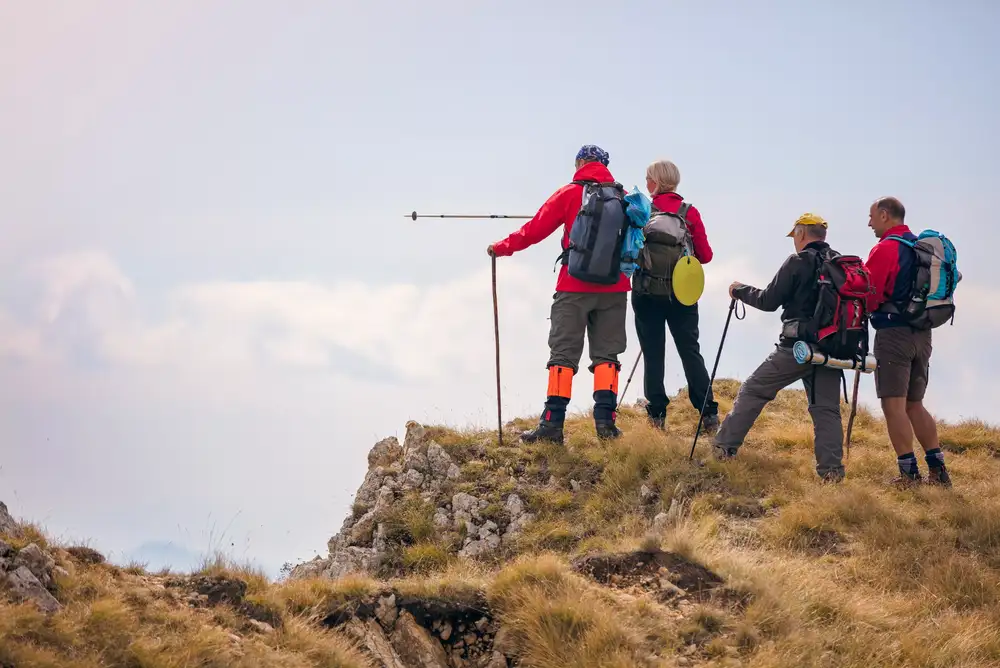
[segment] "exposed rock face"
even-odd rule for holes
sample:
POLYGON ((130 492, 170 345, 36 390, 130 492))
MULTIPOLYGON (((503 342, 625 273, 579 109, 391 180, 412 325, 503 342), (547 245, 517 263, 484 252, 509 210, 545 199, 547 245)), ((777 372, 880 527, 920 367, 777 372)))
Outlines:
POLYGON ((348 603, 323 620, 327 626, 345 630, 381 668, 508 668, 510 659, 516 659, 517 651, 509 637, 493 618, 485 598, 463 602, 407 596, 388 588, 348 603))
POLYGON ((34 602, 41 611, 51 614, 59 610, 62 606, 41 583, 37 576, 24 566, 20 566, 5 574, 6 582, 10 592, 15 600, 21 601, 28 600, 34 602))
POLYGON ((448 657, 440 643, 434 640, 428 631, 417 623, 412 614, 407 611, 403 611, 397 620, 391 639, 393 647, 399 656, 406 657, 405 661, 410 666, 419 666, 427 668, 449 668, 448 657))
POLYGON ((377 621, 369 618, 366 622, 356 618, 349 621, 344 627, 347 632, 356 639, 364 650, 377 661, 377 665, 387 668, 409 668, 397 654, 377 621))
MULTIPOLYGON (((54 557, 33 542, 19 550, 0 538, 0 583, 6 591, 8 597, 15 601, 31 601, 42 611, 50 614, 59 610, 62 606, 52 594, 57 593, 56 574, 65 571, 57 566, 54 557)), ((19 536, 22 530, 9 514, 6 505, 0 502, 0 533, 9 536, 19 536)))
MULTIPOLYGON (((461 468, 444 447, 432 440, 423 426, 410 421, 402 444, 394 437, 383 439, 374 445, 368 455, 369 469, 355 497, 352 514, 344 520, 340 530, 328 543, 329 555, 300 564, 292 569, 289 575, 292 579, 322 576, 336 579, 351 574, 373 574, 385 562, 387 555, 394 547, 399 549, 399 518, 392 518, 399 504, 416 502, 427 505, 427 520, 438 538, 449 536, 446 542, 461 557, 472 558, 490 553, 515 542, 533 518, 521 497, 514 493, 492 503, 465 491, 455 491, 455 486, 462 482, 461 468), (492 509, 487 518, 484 514, 488 508, 492 509)), ((485 456, 484 448, 469 447, 470 456, 485 456)))
POLYGON ((525 511, 525 507, 523 502, 517 494, 511 494, 506 501, 506 508, 511 518, 503 538, 504 543, 510 543, 516 540, 520 536, 524 529, 533 519, 532 514, 525 511))
POLYGON ((0 500, 0 534, 11 536, 17 535, 19 531, 18 524, 10 514, 6 505, 0 500))
POLYGON ((368 455, 368 460, 370 468, 380 467, 387 467, 402 457, 402 448, 395 437, 391 437, 383 440, 375 444, 368 455))

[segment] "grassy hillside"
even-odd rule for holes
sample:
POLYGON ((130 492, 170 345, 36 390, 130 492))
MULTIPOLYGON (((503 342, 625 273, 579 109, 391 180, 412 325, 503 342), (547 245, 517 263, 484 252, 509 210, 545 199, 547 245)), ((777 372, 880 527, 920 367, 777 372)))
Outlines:
MULTIPOLYGON (((565 448, 544 444, 521 446, 512 438, 500 449, 494 435, 433 428, 428 432, 460 468, 446 493, 465 492, 485 501, 482 514, 504 526, 504 497, 516 490, 533 516, 516 541, 474 557, 458 557, 462 535, 435 527, 434 503, 414 491, 401 497, 379 517, 390 547, 373 574, 336 579, 308 578, 277 582, 220 561, 193 576, 145 573, 140 566, 124 569, 104 563, 85 550, 48 546, 57 566, 51 590, 63 607, 52 615, 0 598, 0 666, 130 666, 156 668, 191 666, 380 666, 363 628, 405 643, 406 624, 417 624, 435 639, 428 651, 456 666, 912 666, 1000 666, 1000 430, 976 421, 940 427, 955 488, 894 489, 895 462, 882 422, 863 410, 858 417, 844 484, 821 484, 814 472, 811 428, 802 391, 786 391, 765 411, 736 461, 718 464, 708 457, 707 438, 689 464, 687 460, 696 415, 683 394, 672 403, 669 435, 650 430, 638 410, 624 409, 620 422, 626 436, 614 443, 599 443, 586 416, 571 420, 565 448)), ((36 528, 26 526, 3 538, 16 550, 46 541, 36 528)), ((729 411, 738 383, 718 380, 716 390, 722 411, 729 411)))

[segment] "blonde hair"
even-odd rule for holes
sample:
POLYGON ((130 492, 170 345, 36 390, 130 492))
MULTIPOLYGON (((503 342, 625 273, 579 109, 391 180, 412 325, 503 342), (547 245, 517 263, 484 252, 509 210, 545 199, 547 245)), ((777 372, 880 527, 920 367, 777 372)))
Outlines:
POLYGON ((651 194, 660 194, 675 191, 680 181, 680 175, 679 170, 675 164, 668 160, 659 160, 649 165, 647 169, 646 175, 654 184, 654 190, 651 194))

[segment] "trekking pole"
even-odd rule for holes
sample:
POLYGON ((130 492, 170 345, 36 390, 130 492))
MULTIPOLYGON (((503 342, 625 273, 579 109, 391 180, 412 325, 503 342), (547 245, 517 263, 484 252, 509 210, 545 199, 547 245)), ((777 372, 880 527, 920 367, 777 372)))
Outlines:
POLYGON ((853 393, 851 405, 851 410, 847 426, 845 439, 846 459, 849 459, 851 436, 853 425, 856 413, 860 379, 862 370, 858 369, 855 373, 855 377, 853 387, 853 393))
POLYGON ((486 214, 460 215, 456 214, 418 214, 415 210, 411 213, 404 216, 415 221, 419 218, 444 218, 467 219, 529 219, 533 216, 522 215, 486 214))
MULTIPOLYGON (((732 297, 724 329, 710 379, 709 386, 704 398, 694 439, 689 457, 689 461, 692 459, 703 421, 705 408, 707 405, 708 398, 711 393, 721 354, 731 319, 737 304, 737 300, 732 297)), ((742 320, 746 315, 745 307, 744 305, 743 317, 737 315, 737 320, 742 320)))
POLYGON ((497 285, 496 256, 491 254, 492 274, 492 288, 495 342, 496 360, 497 405, 498 417, 498 446, 503 447, 503 431, 501 393, 500 362, 499 329, 498 310, 497 285))
POLYGON ((624 400, 624 397, 627 390, 637 368, 639 362, 642 356, 642 352, 641 349, 631 372, 628 378, 624 388, 619 397, 618 405, 616 407, 616 411, 618 411, 624 400))

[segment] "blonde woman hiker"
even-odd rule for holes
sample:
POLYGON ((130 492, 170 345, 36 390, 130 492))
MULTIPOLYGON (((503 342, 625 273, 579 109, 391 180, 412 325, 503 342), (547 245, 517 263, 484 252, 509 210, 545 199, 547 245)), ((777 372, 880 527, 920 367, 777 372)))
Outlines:
POLYGON ((632 282, 632 305, 636 330, 644 360, 644 394, 648 404, 646 408, 649 420, 658 429, 665 428, 668 399, 664 386, 666 334, 669 330, 683 367, 689 390, 689 399, 698 412, 705 406, 703 427, 706 433, 714 433, 719 426, 718 405, 713 396, 708 372, 700 350, 698 304, 686 305, 675 299, 669 280, 657 278, 657 274, 669 275, 669 268, 657 273, 658 264, 668 268, 678 253, 678 239, 683 239, 690 253, 702 264, 711 262, 713 255, 699 211, 676 192, 681 178, 677 166, 669 160, 659 160, 649 165, 646 172, 646 187, 652 198, 651 220, 644 229, 646 260, 635 273, 632 282))

